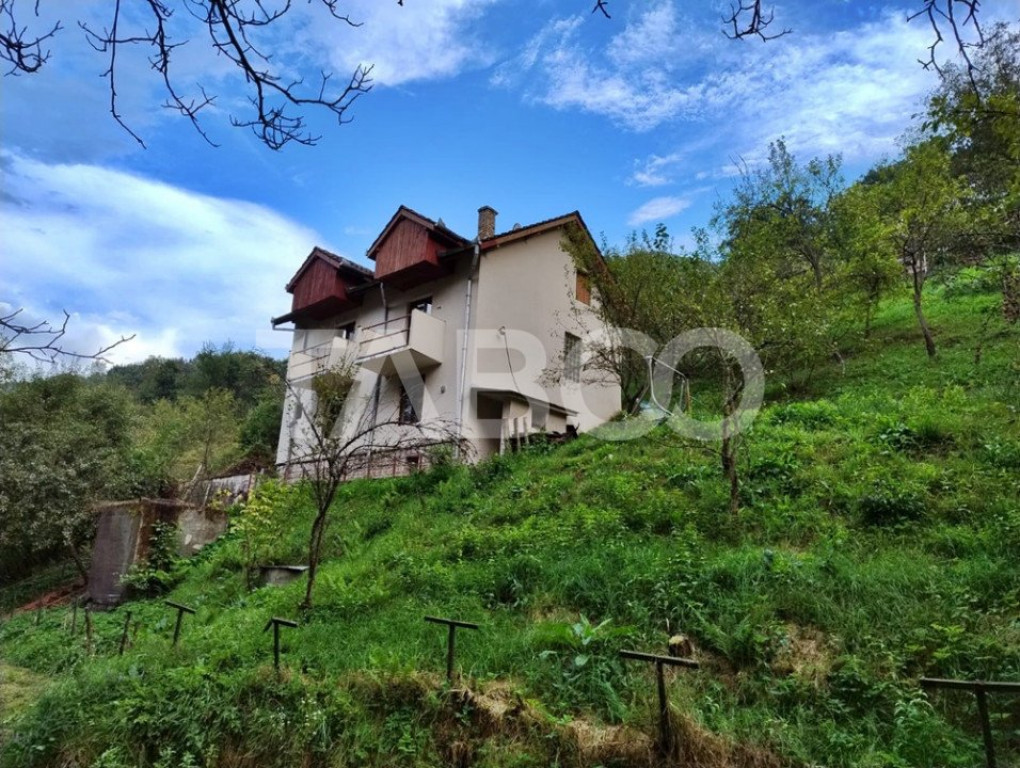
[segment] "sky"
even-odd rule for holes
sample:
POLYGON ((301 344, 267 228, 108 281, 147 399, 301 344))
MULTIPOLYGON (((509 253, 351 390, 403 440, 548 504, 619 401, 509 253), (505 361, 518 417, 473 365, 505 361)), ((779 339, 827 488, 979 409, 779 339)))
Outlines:
MULTIPOLYGON (((892 156, 938 79, 920 65, 933 35, 924 20, 906 20, 921 1, 790 0, 775 6, 775 25, 791 32, 771 41, 726 39, 721 15, 730 5, 709 0, 611 0, 609 19, 591 12, 592 0, 404 0, 350 0, 340 5, 360 27, 336 22, 315 3, 300 3, 261 40, 285 73, 312 79, 325 70, 344 80, 360 65, 372 65, 373 89, 355 102, 341 127, 331 116, 305 111, 319 144, 270 150, 229 118, 246 114, 246 90, 225 58, 216 56, 181 4, 169 27, 176 40, 189 42, 174 51, 171 74, 180 89, 193 94, 199 84, 217 98, 201 119, 214 148, 186 120, 163 107, 162 83, 140 50, 123 50, 117 68, 118 105, 125 122, 146 142, 144 148, 111 119, 105 57, 90 47, 77 23, 109 24, 108 0, 42 1, 39 17, 21 20, 41 29, 58 17, 64 28, 50 44, 51 58, 37 74, 2 78, 0 91, 0 312, 23 308, 23 317, 40 321, 72 314, 65 346, 86 353, 123 336, 135 336, 109 355, 115 363, 195 354, 206 343, 285 356, 291 337, 270 327, 270 318, 290 310, 285 284, 316 244, 366 265, 365 250, 401 204, 473 238, 480 205, 499 210, 498 231, 579 210, 596 237, 619 246, 631 232, 663 223, 682 246, 695 226, 704 226, 745 170, 767 158, 769 142, 782 137, 799 161, 840 153, 847 181, 892 156)), ((1017 20, 1016 0, 985 0, 982 19, 1017 20)), ((144 26, 144 19, 128 17, 122 23, 144 26)))

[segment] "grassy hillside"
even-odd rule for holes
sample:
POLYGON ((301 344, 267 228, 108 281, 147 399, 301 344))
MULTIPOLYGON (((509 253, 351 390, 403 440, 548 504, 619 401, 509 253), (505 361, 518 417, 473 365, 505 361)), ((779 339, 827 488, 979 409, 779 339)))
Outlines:
MULTIPOLYGON (((991 295, 933 296, 929 313, 943 350, 938 361, 927 361, 907 303, 890 303, 877 319, 873 336, 847 352, 844 362, 787 386, 770 381, 771 401, 753 427, 743 456, 744 506, 737 517, 727 514, 727 491, 712 453, 663 429, 633 443, 603 443, 588 436, 563 447, 539 446, 471 468, 449 466, 409 479, 349 483, 337 499, 314 609, 285 638, 284 673, 276 678, 264 625, 271 616, 294 617, 305 584, 247 591, 241 538, 230 535, 183 568, 170 598, 197 607, 198 615, 186 618, 181 647, 171 650, 172 615, 159 600, 138 601, 95 618, 95 648, 69 633, 67 608, 15 616, 0 629, 3 662, 49 679, 49 687, 0 717, 0 765, 183 766, 540 766, 653 765, 654 679, 648 668, 617 658, 623 647, 663 653, 669 630, 690 636, 703 669, 669 674, 677 738, 672 765, 974 766, 983 759, 973 704, 966 695, 923 696, 918 676, 1020 680, 1020 332, 991 318, 978 367, 973 361, 991 295), (423 621, 425 613, 479 621, 482 630, 458 634, 459 686, 442 686, 445 632, 423 621), (115 651, 126 609, 139 624, 130 649, 122 658, 115 651)), ((312 511, 304 488, 275 490, 275 508, 287 523, 270 548, 277 562, 301 562, 312 511)), ((992 699, 1001 765, 1020 756, 1020 700, 992 699)))

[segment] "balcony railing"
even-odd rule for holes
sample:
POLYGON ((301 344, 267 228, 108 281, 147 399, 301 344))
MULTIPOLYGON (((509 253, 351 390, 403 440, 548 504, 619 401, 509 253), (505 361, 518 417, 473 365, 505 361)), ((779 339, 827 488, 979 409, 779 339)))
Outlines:
POLYGON ((291 353, 288 365, 287 378, 292 382, 308 379, 329 369, 341 362, 348 354, 350 350, 350 343, 345 339, 336 337, 327 341, 300 351, 295 351, 291 353))
POLYGON ((292 352, 289 359, 287 377, 290 382, 306 381, 340 363, 350 354, 356 354, 356 362, 363 367, 377 373, 391 374, 405 364, 412 364, 420 371, 440 365, 443 359, 445 338, 445 322, 415 309, 409 315, 393 318, 385 322, 359 328, 356 339, 349 341, 338 336, 303 350, 292 352))
POLYGON ((441 364, 443 359, 445 336, 445 322, 419 310, 413 310, 409 315, 393 318, 385 322, 361 328, 358 335, 359 343, 358 362, 367 369, 380 372, 394 368, 398 354, 408 357, 420 371, 441 364))

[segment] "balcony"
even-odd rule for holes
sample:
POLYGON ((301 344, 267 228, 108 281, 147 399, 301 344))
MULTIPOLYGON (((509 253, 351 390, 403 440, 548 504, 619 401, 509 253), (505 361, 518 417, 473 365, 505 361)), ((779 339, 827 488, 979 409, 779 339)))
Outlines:
POLYGON ((359 332, 359 355, 357 361, 364 368, 379 374, 389 375, 410 364, 420 372, 441 364, 443 359, 446 327, 446 322, 415 309, 410 314, 371 326, 362 327, 359 332))
POLYGON ((343 361, 349 353, 351 348, 350 342, 339 337, 334 338, 301 351, 293 351, 289 358, 287 374, 287 380, 292 383, 307 382, 313 377, 326 371, 343 361))

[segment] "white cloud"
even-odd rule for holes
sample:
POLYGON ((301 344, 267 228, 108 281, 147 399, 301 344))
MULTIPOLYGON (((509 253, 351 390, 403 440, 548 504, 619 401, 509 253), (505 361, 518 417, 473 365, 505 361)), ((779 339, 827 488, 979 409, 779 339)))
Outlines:
POLYGON ((354 0, 343 4, 343 12, 362 25, 354 29, 341 23, 313 23, 304 30, 302 44, 328 50, 331 65, 339 71, 337 76, 351 72, 360 64, 373 65, 372 78, 376 84, 392 86, 415 81, 451 77, 466 68, 486 65, 491 62, 486 46, 481 44, 474 24, 493 0, 437 0, 399 4, 375 0, 354 0))
POLYGON ((4 232, 1 257, 5 266, 4 303, 27 307, 36 318, 60 319, 63 308, 72 313, 67 341, 75 351, 89 352, 124 335, 138 335, 111 355, 117 361, 144 359, 148 354, 173 355, 194 353, 206 340, 220 343, 231 340, 244 349, 276 339, 281 349, 290 343, 283 334, 263 335, 271 316, 285 313, 290 304, 283 286, 317 240, 315 233, 264 207, 247 202, 210 197, 134 175, 93 165, 50 165, 4 151, 4 195, 0 203, 0 227, 4 232))
POLYGON ((689 208, 692 202, 687 198, 671 196, 664 196, 651 199, 632 212, 628 219, 628 225, 635 226, 654 221, 660 222, 670 218, 689 208))
POLYGON ((732 157, 742 156, 783 134, 793 151, 814 154, 841 152, 848 158, 873 159, 892 150, 927 91, 934 86, 933 76, 917 64, 930 42, 931 30, 919 22, 908 23, 905 13, 882 12, 875 20, 844 29, 798 32, 767 43, 728 40, 708 25, 680 19, 675 0, 664 0, 633 14, 621 30, 600 45, 584 39, 577 19, 554 21, 533 38, 520 56, 502 65, 495 84, 520 87, 525 98, 559 108, 599 114, 627 129, 641 132, 665 125, 687 125, 685 140, 676 150, 639 161, 631 183, 655 187, 673 181, 682 152, 711 124, 710 142, 732 157))

